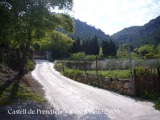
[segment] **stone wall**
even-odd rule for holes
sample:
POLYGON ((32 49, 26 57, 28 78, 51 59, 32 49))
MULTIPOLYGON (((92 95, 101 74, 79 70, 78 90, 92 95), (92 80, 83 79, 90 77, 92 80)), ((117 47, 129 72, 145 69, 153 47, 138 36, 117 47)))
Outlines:
POLYGON ((107 82, 109 85, 110 89, 114 90, 122 94, 131 95, 135 95, 135 86, 134 88, 135 84, 134 86, 134 80, 127 79, 117 78, 104 78, 105 82, 107 82))
POLYGON ((120 94, 131 95, 131 96, 135 95, 135 92, 134 81, 129 79, 113 78, 102 77, 94 75, 88 75, 82 74, 84 75, 79 75, 74 78, 74 80, 87 84, 101 88, 109 90, 114 90, 112 91, 119 92, 120 94))

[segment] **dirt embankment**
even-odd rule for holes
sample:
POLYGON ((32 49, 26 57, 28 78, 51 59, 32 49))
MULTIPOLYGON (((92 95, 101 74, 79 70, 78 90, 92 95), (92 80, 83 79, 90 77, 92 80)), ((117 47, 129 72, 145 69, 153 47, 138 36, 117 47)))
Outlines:
MULTIPOLYGON (((45 95, 42 85, 37 82, 37 81, 33 79, 30 73, 29 73, 23 77, 20 81, 26 86, 26 89, 28 89, 32 92, 31 93, 40 95, 46 101, 44 102, 39 103, 36 101, 31 99, 27 100, 15 99, 13 103, 5 104, 0 104, 0 119, 5 120, 23 120, 21 119, 30 120, 45 120, 43 119, 51 120, 55 120, 55 116, 53 113, 53 112, 50 114, 43 113, 42 111, 54 111, 55 109, 50 106, 50 105, 44 97, 45 95), (33 113, 31 113, 31 111, 36 111, 33 113)), ((9 94, 8 97, 9 95, 8 99, 12 99, 12 97, 10 97, 12 93, 10 93, 7 91, 13 86, 14 88, 14 83, 17 83, 16 76, 17 74, 18 73, 12 70, 8 67, 1 64, 0 65, 0 102, 4 101, 2 100, 5 94, 9 94)), ((15 94, 15 89, 13 88, 11 88, 11 91, 14 91, 13 93, 15 94)), ((16 88, 19 89, 21 88, 16 88)), ((5 96, 6 98, 6 95, 5 96)))

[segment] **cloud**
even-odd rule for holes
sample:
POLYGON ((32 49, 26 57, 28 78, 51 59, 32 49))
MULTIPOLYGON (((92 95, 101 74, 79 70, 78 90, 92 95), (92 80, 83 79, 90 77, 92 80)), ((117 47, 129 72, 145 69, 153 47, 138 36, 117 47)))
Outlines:
POLYGON ((160 5, 160 1, 158 0, 112 0, 74 0, 74 5, 73 10, 75 11, 74 15, 76 19, 77 18, 88 23, 89 24, 93 25, 102 30, 107 34, 112 34, 126 27, 138 25, 142 25, 146 23, 150 20, 160 15, 160 9, 159 11, 160 5))

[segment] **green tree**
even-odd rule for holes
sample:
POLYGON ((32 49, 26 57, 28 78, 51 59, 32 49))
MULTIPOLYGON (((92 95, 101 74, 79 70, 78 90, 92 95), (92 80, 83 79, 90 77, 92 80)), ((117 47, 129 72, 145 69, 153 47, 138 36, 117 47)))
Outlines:
POLYGON ((96 35, 92 40, 91 42, 92 42, 90 47, 92 48, 91 53, 93 55, 98 55, 99 53, 100 48, 99 45, 98 40, 96 35))
POLYGON ((81 42, 79 37, 78 36, 77 40, 75 40, 73 44, 72 51, 73 53, 77 53, 82 51, 82 47, 81 42))
POLYGON ((41 41, 41 49, 44 50, 52 51, 52 57, 54 58, 58 58, 68 56, 72 46, 73 42, 73 40, 66 35, 58 32, 56 31, 52 31, 52 34, 51 32, 47 39, 47 43, 45 39, 43 43, 41 41))
POLYGON ((154 46, 152 45, 146 44, 142 46, 137 49, 138 53, 140 56, 141 57, 147 59, 149 59, 154 58, 155 50, 154 51, 154 46))
POLYGON ((115 42, 111 41, 112 40, 108 41, 106 40, 102 42, 102 51, 104 56, 114 56, 116 53, 116 47, 115 42))
POLYGON ((126 44, 122 45, 120 45, 118 51, 117 52, 117 56, 120 58, 128 58, 128 48, 126 44))
POLYGON ((160 54, 160 43, 157 47, 157 54, 160 54))
POLYGON ((67 15, 63 14, 62 15, 52 14, 51 16, 49 8, 51 7, 53 8, 58 7, 58 9, 66 9, 70 10, 72 9, 73 1, 71 0, 26 0, 1 0, 0 3, 0 8, 2 16, 0 19, 0 22, 3 28, 5 28, 6 29, 2 29, 0 39, 1 41, 5 41, 5 43, 9 44, 11 48, 17 49, 17 53, 19 64, 19 75, 22 76, 24 75, 24 69, 29 49, 33 42, 33 40, 39 40, 44 37, 47 33, 49 31, 53 30, 57 27, 61 27, 70 32, 73 32, 73 27, 74 29, 72 22, 69 22, 71 18, 67 15), (9 19, 6 24, 4 24, 6 19, 4 18, 9 19), (5 36, 8 35, 8 37, 5 36))

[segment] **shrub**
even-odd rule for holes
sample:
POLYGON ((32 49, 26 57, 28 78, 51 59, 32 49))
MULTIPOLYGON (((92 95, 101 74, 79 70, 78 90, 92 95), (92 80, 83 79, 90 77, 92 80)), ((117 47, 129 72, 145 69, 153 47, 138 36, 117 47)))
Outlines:
POLYGON ((71 54, 73 55, 69 58, 72 60, 84 60, 85 56, 85 53, 83 52, 78 52, 80 53, 71 54))
POLYGON ((35 67, 35 62, 32 60, 27 59, 25 66, 24 70, 25 68, 25 73, 29 73, 28 72, 33 70, 35 67))
POLYGON ((95 55, 87 55, 86 57, 86 61, 95 61, 97 56, 95 55))
POLYGON ((159 110, 160 110, 160 100, 158 100, 155 104, 155 108, 159 110))
POLYGON ((57 60, 56 59, 54 67, 57 71, 61 72, 59 71, 62 71, 63 68, 62 63, 61 61, 57 60))

